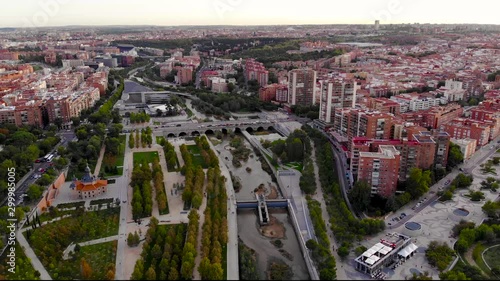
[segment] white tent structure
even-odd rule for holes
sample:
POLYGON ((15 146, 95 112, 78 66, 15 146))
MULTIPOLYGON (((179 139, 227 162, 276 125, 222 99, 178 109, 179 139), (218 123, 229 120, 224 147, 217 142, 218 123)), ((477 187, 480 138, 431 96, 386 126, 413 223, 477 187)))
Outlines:
POLYGON ((406 259, 414 253, 418 247, 415 244, 411 243, 404 248, 398 252, 398 255, 406 259))

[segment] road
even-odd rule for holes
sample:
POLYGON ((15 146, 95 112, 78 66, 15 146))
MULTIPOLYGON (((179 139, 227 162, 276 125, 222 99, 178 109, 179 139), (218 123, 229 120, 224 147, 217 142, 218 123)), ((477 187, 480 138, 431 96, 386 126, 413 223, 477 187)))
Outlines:
MULTIPOLYGON (((21 201, 21 196, 27 192, 29 186, 37 180, 34 176, 37 175, 41 175, 40 169, 46 170, 50 167, 50 163, 45 163, 42 162, 38 163, 34 163, 32 169, 28 173, 24 175, 22 179, 19 179, 16 185, 15 198, 16 196, 16 205, 24 204, 21 201)), ((68 142, 72 140, 75 136, 74 132, 66 130, 66 131, 61 130, 55 135, 61 136, 61 141, 48 153, 52 154, 56 153, 59 146, 67 148, 68 142)), ((7 198, 3 198, 1 205, 5 205, 7 198)))
POLYGON ((209 67, 203 66, 206 64, 205 60, 202 60, 201 63, 202 67, 200 69, 196 74, 195 83, 196 89, 200 89, 201 87, 200 82, 201 84, 201 74, 205 71, 210 69, 209 67))

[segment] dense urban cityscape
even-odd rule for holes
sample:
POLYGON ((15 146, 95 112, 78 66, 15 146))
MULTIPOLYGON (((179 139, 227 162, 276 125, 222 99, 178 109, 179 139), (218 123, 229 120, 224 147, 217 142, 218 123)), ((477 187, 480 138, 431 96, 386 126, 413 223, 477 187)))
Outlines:
POLYGON ((372 24, 253 25, 164 26, 156 25, 62 26, 27 28, 6 27, 0 29, 0 276, 2 280, 386 280, 498 280, 500 276, 500 94, 500 24, 387 23, 376 19, 372 24))

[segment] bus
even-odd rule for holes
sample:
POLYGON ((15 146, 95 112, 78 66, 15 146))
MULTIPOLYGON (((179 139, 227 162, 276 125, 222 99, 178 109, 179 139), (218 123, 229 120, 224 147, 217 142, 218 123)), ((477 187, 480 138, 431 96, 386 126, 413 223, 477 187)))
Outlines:
POLYGON ((46 162, 51 162, 53 160, 54 156, 54 154, 49 154, 49 156, 47 158, 46 162))
POLYGON ((43 158, 43 162, 51 162, 54 157, 54 156, 53 154, 49 154, 47 155, 43 158))

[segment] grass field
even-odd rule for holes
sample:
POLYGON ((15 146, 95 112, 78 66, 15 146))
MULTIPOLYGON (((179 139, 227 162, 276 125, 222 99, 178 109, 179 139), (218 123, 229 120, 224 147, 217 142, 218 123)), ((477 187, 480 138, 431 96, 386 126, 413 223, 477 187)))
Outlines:
POLYGON ((201 154, 201 152, 200 148, 196 145, 188 145, 187 148, 191 154, 192 155, 193 163, 195 166, 200 165, 204 168, 208 168, 208 166, 201 154))
POLYGON ((159 160, 158 152, 154 151, 150 152, 139 152, 133 153, 133 161, 135 166, 135 163, 141 163, 144 161, 148 162, 149 163, 153 163, 154 159, 158 159, 159 160))
POLYGON ((302 171, 303 169, 303 164, 298 162, 291 162, 284 165, 287 167, 289 167, 295 169, 299 171, 302 171))
POLYGON ((83 279, 80 273, 80 267, 81 259, 84 258, 92 269, 92 279, 97 280, 107 280, 106 275, 108 271, 108 266, 114 268, 116 256, 117 241, 112 241, 103 243, 86 246, 82 246, 79 253, 77 253, 75 261, 68 260, 64 262, 75 274, 75 278, 79 279, 83 279))
POLYGON ((496 267, 500 267, 500 245, 490 248, 490 249, 484 253, 484 262, 488 264, 491 268, 496 267))
POLYGON ((120 142, 119 153, 116 157, 106 157, 106 153, 101 166, 100 173, 102 173, 105 177, 110 176, 123 175, 123 171, 124 157, 126 141, 126 135, 120 135, 119 138, 120 142), (117 170, 118 173, 106 173, 105 170, 105 166, 107 165, 113 167, 118 167, 117 170))

